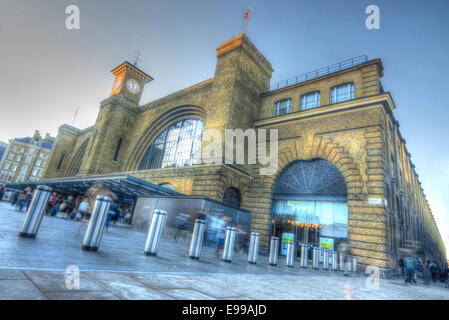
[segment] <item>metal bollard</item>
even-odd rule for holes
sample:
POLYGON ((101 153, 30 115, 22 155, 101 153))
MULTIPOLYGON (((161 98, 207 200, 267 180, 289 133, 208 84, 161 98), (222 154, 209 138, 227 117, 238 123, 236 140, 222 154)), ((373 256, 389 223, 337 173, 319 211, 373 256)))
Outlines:
POLYGON ((352 272, 352 269, 351 256, 347 256, 347 260, 346 262, 347 268, 347 272, 352 272))
POLYGON ((195 222, 194 229, 192 235, 189 251, 189 257, 193 259, 199 259, 201 251, 205 226, 206 221, 201 219, 196 219, 195 222))
POLYGON ((308 266, 308 246, 306 244, 302 244, 301 247, 301 261, 300 259, 301 265, 300 263, 301 268, 307 268, 308 266))
POLYGON ((101 240, 105 225, 110 205, 111 198, 104 196, 100 195, 96 197, 96 201, 94 207, 84 238, 82 246, 82 250, 97 251, 101 240))
POLYGON ((339 253, 339 271, 344 271, 345 266, 345 262, 344 258, 345 258, 343 254, 341 253, 339 253))
POLYGON ((233 253, 235 238, 236 232, 236 228, 231 227, 227 227, 226 229, 226 233, 222 259, 226 262, 231 262, 233 253))
POLYGON ((269 260, 269 264, 275 266, 277 265, 278 250, 279 244, 279 238, 277 237, 271 237, 270 245, 269 260))
POLYGON ((326 248, 324 248, 323 253, 323 270, 329 270, 329 250, 326 248))
POLYGON ((312 265, 313 269, 318 270, 319 268, 319 262, 320 248, 318 247, 314 247, 313 250, 313 254, 312 265))
POLYGON ((260 234, 258 233, 252 232, 251 234, 249 251, 248 252, 248 263, 252 264, 256 264, 257 262, 258 252, 259 246, 260 234))
POLYGON ((149 231, 144 251, 145 255, 153 256, 157 255, 163 227, 166 215, 166 211, 158 209, 154 209, 149 229, 149 231))
POLYGON ((293 267, 294 256, 295 250, 295 243, 290 241, 288 242, 287 243, 287 247, 286 262, 286 266, 289 267, 293 267))
POLYGON ((353 269, 352 267, 353 272, 357 272, 357 257, 355 256, 353 256, 353 269))
POLYGON ((334 251, 333 250, 332 257, 332 271, 338 271, 338 252, 334 251))
POLYGON ((26 216, 19 232, 19 236, 31 238, 35 238, 37 233, 45 211, 47 207, 50 194, 52 190, 51 188, 43 185, 39 185, 34 192, 32 200, 26 214, 26 216))

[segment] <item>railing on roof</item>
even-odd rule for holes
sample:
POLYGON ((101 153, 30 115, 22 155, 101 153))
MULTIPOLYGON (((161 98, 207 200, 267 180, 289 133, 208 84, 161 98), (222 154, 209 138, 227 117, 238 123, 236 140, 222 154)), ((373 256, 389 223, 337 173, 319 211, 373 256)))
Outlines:
POLYGON ((367 55, 363 55, 357 57, 324 67, 318 69, 310 72, 305 73, 301 75, 284 80, 270 85, 270 87, 265 90, 264 93, 283 88, 306 81, 333 73, 339 71, 350 68, 368 61, 367 55))

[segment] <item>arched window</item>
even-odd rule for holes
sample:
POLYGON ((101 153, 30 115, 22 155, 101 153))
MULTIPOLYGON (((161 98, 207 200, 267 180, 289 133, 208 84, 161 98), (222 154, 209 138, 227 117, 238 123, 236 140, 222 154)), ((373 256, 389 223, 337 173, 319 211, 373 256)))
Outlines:
POLYGON ((276 180, 273 191, 271 235, 279 237, 287 236, 300 243, 312 243, 319 246, 320 237, 330 238, 335 240, 348 238, 348 220, 347 187, 344 177, 336 166, 322 158, 308 161, 302 160, 293 162, 280 174, 276 180))
POLYGON ((120 150, 123 140, 121 137, 118 141, 116 149, 114 156, 113 161, 117 161, 120 150))
POLYGON ((233 187, 231 187, 226 190, 226 191, 223 198, 223 203, 232 207, 236 208, 240 208, 240 203, 241 199, 240 198, 240 194, 239 190, 233 187))
POLYGON ((204 121, 197 119, 186 119, 177 122, 164 129, 160 135, 155 139, 146 151, 138 167, 138 170, 143 170, 156 168, 189 166, 195 164, 199 156, 202 136, 204 127, 204 121))

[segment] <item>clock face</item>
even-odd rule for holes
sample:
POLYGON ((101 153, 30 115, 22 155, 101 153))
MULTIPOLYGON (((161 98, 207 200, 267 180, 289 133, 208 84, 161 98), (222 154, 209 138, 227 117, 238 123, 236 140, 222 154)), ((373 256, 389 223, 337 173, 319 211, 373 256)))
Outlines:
POLYGON ((132 79, 131 79, 126 82, 127 88, 131 93, 136 94, 140 92, 140 87, 136 80, 132 79))
POLYGON ((122 81, 122 78, 121 77, 117 78, 117 79, 113 87, 113 90, 117 90, 120 85, 122 81))

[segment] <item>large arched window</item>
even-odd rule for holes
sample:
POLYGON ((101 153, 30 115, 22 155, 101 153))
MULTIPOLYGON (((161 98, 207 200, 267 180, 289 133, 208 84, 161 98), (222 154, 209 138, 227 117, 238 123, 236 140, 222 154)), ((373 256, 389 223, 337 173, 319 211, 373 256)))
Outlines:
POLYGON ((204 126, 204 121, 197 119, 186 119, 177 122, 166 128, 152 143, 146 151, 138 167, 138 170, 169 167, 174 167, 189 166, 196 163, 199 157, 201 142, 204 126))

